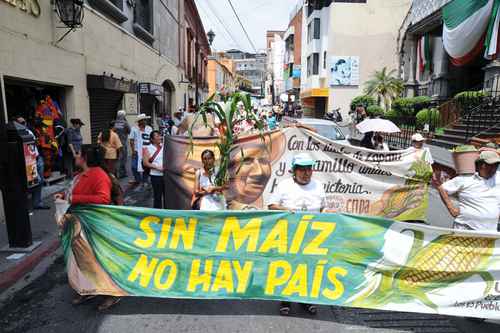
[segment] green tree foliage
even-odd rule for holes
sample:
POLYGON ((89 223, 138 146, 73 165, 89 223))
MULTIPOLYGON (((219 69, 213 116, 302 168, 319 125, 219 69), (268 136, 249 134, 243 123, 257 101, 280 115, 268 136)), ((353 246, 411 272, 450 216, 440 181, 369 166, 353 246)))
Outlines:
POLYGON ((377 102, 375 98, 371 96, 367 95, 361 95, 356 97, 351 101, 350 108, 353 112, 354 111, 358 105, 362 105, 365 109, 372 105, 377 105, 377 102))
POLYGON ((377 71, 373 74, 372 78, 365 83, 365 94, 376 97, 379 105, 382 101, 387 112, 391 105, 392 101, 396 98, 401 95, 404 90, 404 85, 403 81, 395 76, 396 70, 388 71, 386 66, 381 71, 377 71))

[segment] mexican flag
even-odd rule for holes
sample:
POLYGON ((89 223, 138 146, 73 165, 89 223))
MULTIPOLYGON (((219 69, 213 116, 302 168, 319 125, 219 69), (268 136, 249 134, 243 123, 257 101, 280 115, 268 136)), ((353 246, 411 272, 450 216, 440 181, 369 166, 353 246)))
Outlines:
POLYGON ((424 34, 418 41, 417 49, 418 51, 418 60, 420 73, 423 73, 425 71, 430 71, 431 69, 431 62, 432 58, 431 47, 430 37, 429 34, 424 34))
POLYGON ((464 65, 472 61, 484 50, 484 56, 489 59, 495 58, 498 51, 498 45, 500 19, 499 14, 500 0, 453 0, 442 8, 444 25, 443 30, 443 41, 445 49, 452 59, 452 63, 458 66, 464 65))

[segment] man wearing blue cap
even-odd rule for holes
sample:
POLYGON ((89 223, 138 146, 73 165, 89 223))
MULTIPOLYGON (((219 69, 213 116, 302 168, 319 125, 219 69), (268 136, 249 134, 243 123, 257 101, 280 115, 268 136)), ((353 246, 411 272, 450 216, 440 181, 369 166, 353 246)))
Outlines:
MULTIPOLYGON (((295 156, 292 161, 292 167, 293 177, 285 180, 278 184, 276 191, 272 194, 268 208, 269 210, 299 211, 303 211, 320 213, 324 210, 326 202, 326 195, 322 184, 316 180, 312 179, 313 169, 315 162, 308 154, 303 153, 295 156)), ((280 314, 284 315, 288 315, 291 307, 291 302, 281 302, 280 310, 280 314)), ((316 305, 306 304, 302 304, 310 314, 316 314, 317 310, 316 305)))

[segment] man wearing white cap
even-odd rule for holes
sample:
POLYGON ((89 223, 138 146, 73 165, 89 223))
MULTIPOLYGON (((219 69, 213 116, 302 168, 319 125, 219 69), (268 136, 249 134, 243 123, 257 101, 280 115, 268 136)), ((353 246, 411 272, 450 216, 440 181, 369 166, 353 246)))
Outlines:
MULTIPOLYGON (((326 194, 322 184, 312 178, 313 168, 315 162, 306 152, 295 156, 292 161, 292 167, 293 177, 285 180, 278 184, 276 190, 272 195, 268 207, 269 210, 299 211, 303 211, 320 213, 324 210, 326 202, 326 194)), ((284 315, 288 315, 291 307, 291 302, 281 302, 280 310, 280 314, 284 315)), ((304 308, 311 314, 316 314, 317 310, 316 305, 307 304, 303 304, 304 308)))
POLYGON ((409 148, 410 151, 415 152, 416 158, 417 159, 426 161, 426 162, 431 165, 435 163, 434 162, 430 151, 428 147, 423 147, 425 140, 425 139, 420 133, 416 133, 411 137, 412 143, 412 147, 409 148))
POLYGON ((132 156, 131 167, 134 178, 134 180, 130 183, 134 185, 139 185, 147 182, 147 175, 144 175, 144 171, 142 165, 142 158, 143 148, 147 147, 150 143, 150 133, 154 130, 149 126, 147 125, 146 120, 151 118, 145 114, 140 114, 137 118, 137 126, 133 127, 129 136, 132 156))
POLYGON ((448 209, 451 215, 455 218, 453 228, 464 230, 476 230, 492 232, 497 232, 497 225, 500 213, 500 191, 496 184, 495 174, 500 162, 500 158, 495 151, 482 151, 476 162, 476 167, 477 173, 473 175, 460 175, 448 181, 441 185, 437 179, 433 179, 433 183, 437 188, 444 203, 448 209), (455 195, 458 197, 459 207, 456 207, 450 199, 449 195, 455 195))

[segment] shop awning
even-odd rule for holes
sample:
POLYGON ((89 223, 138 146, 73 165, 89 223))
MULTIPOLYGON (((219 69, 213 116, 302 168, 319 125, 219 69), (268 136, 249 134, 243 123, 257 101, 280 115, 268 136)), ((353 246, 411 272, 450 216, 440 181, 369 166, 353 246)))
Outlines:
POLYGON ((301 98, 320 97, 329 97, 329 88, 315 88, 307 90, 306 90, 302 93, 301 94, 301 98))
POLYGON ((134 82, 115 78, 110 76, 102 75, 87 75, 87 89, 103 89, 115 91, 125 93, 137 93, 137 84, 134 82))
POLYGON ((452 63, 458 66, 464 65, 472 61, 484 50, 484 55, 486 59, 491 59, 495 58, 498 51, 498 40, 500 21, 499 9, 500 7, 500 0, 453 0, 442 8, 444 25, 443 30, 443 41, 445 49, 452 59, 452 63))

